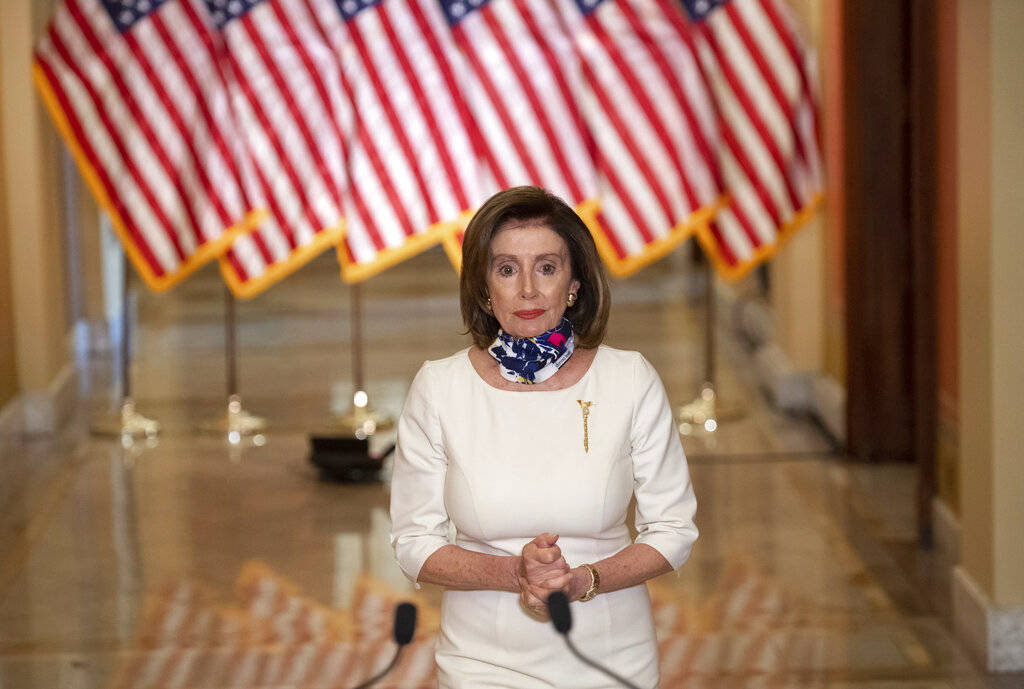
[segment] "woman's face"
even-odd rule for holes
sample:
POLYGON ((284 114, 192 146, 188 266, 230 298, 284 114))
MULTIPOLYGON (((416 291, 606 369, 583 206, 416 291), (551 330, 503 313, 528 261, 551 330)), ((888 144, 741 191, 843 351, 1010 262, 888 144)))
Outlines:
POLYGON ((555 232, 546 226, 533 224, 512 224, 498 231, 490 244, 490 261, 486 281, 493 313, 504 331, 517 338, 535 336, 553 328, 561 322, 570 292, 577 292, 580 283, 572 278, 570 256, 566 242, 555 232))

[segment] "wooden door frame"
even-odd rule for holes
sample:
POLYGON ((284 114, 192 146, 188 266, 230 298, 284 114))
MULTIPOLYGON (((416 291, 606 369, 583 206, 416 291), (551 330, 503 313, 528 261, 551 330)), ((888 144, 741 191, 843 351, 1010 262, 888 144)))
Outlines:
POLYGON ((937 392, 934 217, 935 207, 936 21, 928 0, 855 0, 842 3, 842 32, 844 105, 845 281, 847 361, 847 454, 854 459, 870 462, 895 461, 914 462, 919 470, 917 497, 918 533, 923 543, 931 543, 931 501, 937 489, 935 476, 937 392))

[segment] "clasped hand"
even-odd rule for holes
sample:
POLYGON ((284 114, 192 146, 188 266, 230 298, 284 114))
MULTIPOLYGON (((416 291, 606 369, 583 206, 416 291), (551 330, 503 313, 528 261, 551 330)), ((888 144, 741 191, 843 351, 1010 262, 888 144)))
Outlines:
POLYGON ((572 600, 579 597, 572 595, 575 576, 562 555, 560 548, 556 545, 558 534, 543 533, 524 546, 520 560, 519 570, 520 600, 521 604, 531 616, 541 620, 549 619, 546 605, 548 596, 555 591, 563 591, 572 600))

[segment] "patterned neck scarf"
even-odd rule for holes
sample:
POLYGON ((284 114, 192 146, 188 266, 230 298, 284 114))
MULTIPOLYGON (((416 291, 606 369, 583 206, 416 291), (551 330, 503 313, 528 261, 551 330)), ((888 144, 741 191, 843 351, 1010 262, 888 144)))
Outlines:
POLYGON ((501 330, 488 351, 497 360, 501 374, 507 380, 524 384, 535 384, 547 380, 570 358, 574 350, 573 331, 570 321, 563 316, 561 323, 554 328, 534 337, 516 338, 501 330))

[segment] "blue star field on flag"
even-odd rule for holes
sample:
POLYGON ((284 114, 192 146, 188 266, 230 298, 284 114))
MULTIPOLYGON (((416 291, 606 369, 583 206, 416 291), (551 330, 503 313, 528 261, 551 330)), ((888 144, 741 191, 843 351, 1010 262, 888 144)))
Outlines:
POLYGON ((575 0, 577 7, 584 16, 587 16, 594 12, 605 0, 575 0))
POLYGON ((208 10, 214 26, 219 30, 231 21, 243 16, 252 9, 263 2, 265 0, 203 0, 208 10))
POLYGON ((101 0, 102 4, 107 11, 119 32, 123 33, 129 30, 139 21, 169 0, 101 0))
POLYGON ((692 21, 697 22, 704 20, 712 11, 731 0, 681 0, 682 3, 688 15, 692 21))
POLYGON ((481 8, 486 5, 489 0, 439 0, 443 11, 449 25, 454 26, 474 11, 481 8))
POLYGON ((345 20, 348 21, 352 19, 361 11, 377 5, 383 0, 336 0, 337 7, 345 20))

